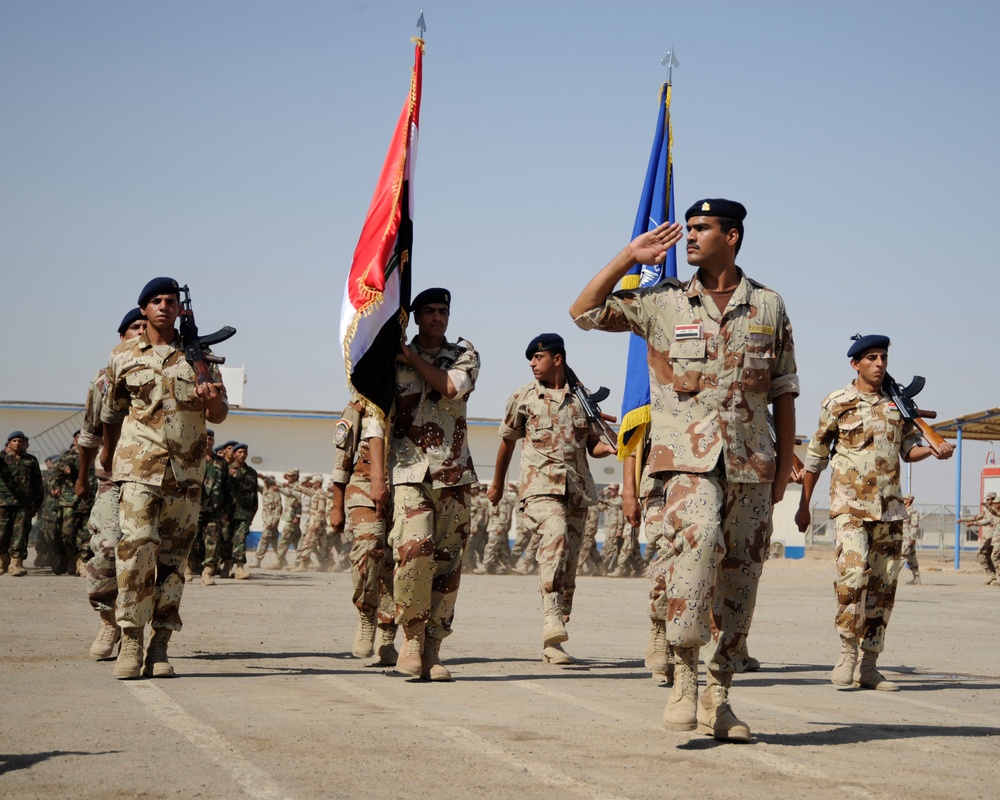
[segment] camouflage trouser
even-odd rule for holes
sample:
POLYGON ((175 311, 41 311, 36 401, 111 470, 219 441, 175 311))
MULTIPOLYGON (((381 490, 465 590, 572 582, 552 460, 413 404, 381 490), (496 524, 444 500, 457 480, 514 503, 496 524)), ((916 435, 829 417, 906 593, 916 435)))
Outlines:
POLYGON ((578 573, 583 574, 584 567, 589 564, 596 575, 602 571, 602 563, 599 550, 596 543, 596 537, 598 528, 599 510, 598 506, 591 506, 587 511, 578 562, 578 573))
POLYGON ((566 498, 551 496, 533 496, 525 499, 522 511, 522 525, 526 531, 539 541, 536 556, 539 567, 540 588, 542 595, 557 593, 562 596, 564 616, 568 618, 571 613, 576 585, 576 576, 586 514, 586 507, 568 504, 566 498))
POLYGON ((8 554, 13 558, 25 559, 27 556, 28 540, 31 528, 31 516, 29 509, 12 505, 0 506, 0 554, 8 554))
POLYGON ((305 533, 299 542, 297 559, 298 563, 310 563, 311 556, 315 554, 318 560, 322 563, 326 560, 325 524, 316 525, 311 518, 305 533))
POLYGON ((470 522, 470 527, 471 533, 465 551, 464 566, 471 569, 484 561, 485 555, 485 551, 488 540, 487 528, 486 524, 481 524, 475 525, 470 522))
POLYGON ((527 530, 523 524, 516 527, 513 545, 511 548, 511 562, 514 563, 518 562, 528 548, 531 540, 531 531, 527 530))
POLYGON ((268 547, 271 547, 277 555, 278 549, 278 528, 277 523, 270 525, 264 525, 255 554, 258 562, 262 561, 266 554, 268 547))
POLYGON ((995 569, 1000 563, 1000 536, 994 536, 992 540, 993 544, 991 555, 991 560, 995 569))
POLYGON ((39 568, 52 566, 54 558, 54 541, 59 520, 58 509, 58 503, 52 498, 45 498, 33 529, 35 553, 34 566, 39 568))
POLYGON ((886 522, 862 520, 847 513, 835 516, 837 579, 834 584, 838 607, 835 624, 841 638, 861 637, 860 649, 881 653, 885 643, 885 633, 893 608, 898 576, 902 564, 900 556, 902 547, 902 521, 886 522))
POLYGON ((234 529, 236 524, 230 516, 227 521, 219 524, 216 549, 217 557, 217 564, 220 562, 232 561, 233 557, 233 537, 234 529))
POLYGON ((450 636, 461 575, 461 564, 465 544, 468 537, 470 516, 468 506, 470 495, 467 485, 434 489, 429 483, 396 485, 393 489, 393 525, 389 540, 396 564, 393 589, 397 623, 403 625, 419 620, 426 621, 426 635, 439 639, 450 636))
POLYGON ((234 563, 242 565, 246 563, 246 540, 249 533, 251 520, 247 519, 236 519, 232 525, 231 559, 234 563))
POLYGON ((201 515, 198 520, 197 540, 199 541, 199 548, 203 554, 201 565, 202 569, 210 567, 216 572, 219 568, 221 560, 220 551, 220 544, 223 538, 223 532, 226 526, 224 522, 216 517, 201 515))
POLYGON ((511 558, 510 545, 508 535, 510 531, 502 529, 500 525, 490 525, 487 530, 487 541, 482 560, 482 566, 489 569, 505 569, 509 566, 511 558))
POLYGON ((75 513, 73 508, 64 506, 61 510, 61 516, 58 534, 54 541, 55 557, 53 571, 59 573, 69 571, 75 573, 77 557, 81 556, 79 543, 85 528, 85 519, 81 514, 75 513))
POLYGON ((623 539, 618 536, 612 536, 609 538, 606 532, 606 537, 600 552, 604 569, 608 572, 613 570, 617 562, 623 539))
POLYGON ((118 593, 116 570, 116 549, 121 536, 119 521, 120 490, 118 485, 111 481, 99 480, 96 498, 89 518, 87 528, 91 537, 90 546, 93 554, 86 564, 86 578, 88 598, 93 608, 98 611, 113 611, 118 593))
POLYGON ((751 625, 767 539, 771 484, 727 483, 723 470, 719 467, 709 473, 667 473, 655 481, 657 487, 647 500, 647 527, 659 521, 660 532, 651 535, 659 548, 651 566, 650 616, 666 622, 668 643, 681 648, 701 647, 714 637, 718 644, 708 665, 714 672, 733 673, 751 625))
POLYGON ((281 532, 276 550, 279 559, 279 563, 284 564, 286 560, 287 554, 291 547, 297 548, 302 534, 299 522, 287 522, 281 532))
POLYGON ((980 565, 990 574, 995 574, 996 570, 996 562, 993 557, 992 553, 994 549, 993 544, 995 538, 1000 544, 1000 537, 984 537, 978 550, 977 555, 977 559, 980 565))
POLYGON ((916 543, 915 539, 907 539, 904 545, 901 557, 906 563, 911 572, 915 574, 919 572, 919 566, 916 553, 916 543))
POLYGON ((389 623, 394 620, 395 606, 392 593, 393 583, 393 561, 388 557, 385 522, 376 516, 374 508, 360 506, 349 509, 354 537, 349 557, 354 588, 352 602, 362 612, 366 614, 377 611, 380 622, 389 623))
POLYGON ((122 482, 119 512, 121 538, 118 545, 116 567, 119 593, 116 604, 116 620, 122 628, 141 628, 151 621, 153 627, 180 631, 182 624, 179 611, 184 585, 181 571, 197 531, 201 486, 198 482, 177 483, 168 462, 161 487, 132 482, 122 482))

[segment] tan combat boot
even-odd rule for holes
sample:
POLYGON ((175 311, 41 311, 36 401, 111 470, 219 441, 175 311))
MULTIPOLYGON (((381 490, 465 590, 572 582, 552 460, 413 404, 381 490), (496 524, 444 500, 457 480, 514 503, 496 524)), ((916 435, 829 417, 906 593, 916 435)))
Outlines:
POLYGON ((309 571, 309 561, 298 560, 296 565, 291 571, 295 573, 304 573, 309 571))
POLYGON ((154 629, 153 635, 146 653, 143 675, 147 677, 162 678, 171 678, 175 676, 175 672, 167 657, 167 650, 172 631, 168 629, 154 629))
POLYGON ((426 635, 422 656, 421 678, 437 682, 445 682, 453 680, 450 672, 441 662, 439 653, 441 644, 441 639, 426 635))
POLYGON ((856 669, 854 677, 857 684, 862 688, 873 689, 883 691, 899 691, 899 686, 895 683, 886 679, 876 668, 876 664, 879 654, 873 651, 861 650, 862 656, 856 669))
POLYGON ((19 577, 27 575, 27 570, 23 567, 23 563, 21 557, 13 557, 8 572, 9 575, 13 577, 19 577))
POLYGON ((736 717, 729 704, 728 696, 733 674, 715 672, 710 670, 705 689, 699 700, 697 713, 698 731, 712 736, 719 741, 736 741, 745 742, 750 741, 751 735, 748 725, 736 717))
POLYGON ((372 656, 374 651, 374 642, 376 631, 375 616, 375 612, 364 612, 359 610, 358 614, 359 616, 358 624, 353 644, 352 653, 356 658, 368 658, 372 656))
POLYGON ((143 659, 143 628, 123 628, 121 632, 121 645, 114 668, 114 675, 118 680, 137 678, 141 675, 143 659))
POLYGON ((234 578, 238 580, 248 580, 251 576, 248 570, 244 566, 243 564, 236 564, 234 578))
POLYGON ((404 642, 402 652, 399 656, 396 663, 396 669, 406 675, 413 677, 420 677, 422 669, 422 655, 425 643, 425 623, 422 619, 403 626, 404 636, 404 642))
POLYGON ((841 655, 831 674, 831 683, 841 687, 852 687, 855 680, 854 676, 857 659, 858 637, 841 637, 841 655))
POLYGON ((394 642, 398 626, 394 623, 378 623, 378 641, 376 654, 377 656, 376 664, 384 666, 396 666, 399 655, 395 647, 394 642))
POLYGON ((547 646, 567 641, 569 637, 563 621, 563 604, 561 595, 556 592, 552 592, 543 595, 543 611, 544 615, 543 632, 543 645, 547 646))
POLYGON ((114 652, 115 646, 121 638, 121 631, 116 622, 114 610, 100 611, 101 626, 93 643, 90 648, 90 655, 97 660, 103 660, 111 657, 114 652))
POLYGON ((201 580, 204 586, 213 586, 217 584, 213 577, 214 571, 213 567, 206 567, 203 571, 201 576, 201 580))
POLYGON ((674 667, 672 660, 671 649, 666 637, 666 628, 664 620, 652 619, 650 637, 645 656, 645 665, 651 672, 654 680, 661 683, 671 683, 673 679, 674 667))
POLYGON ((675 672, 673 686, 663 714, 663 725, 667 730, 678 731, 689 731, 697 729, 698 675, 698 648, 694 647, 682 648, 674 646, 675 672))
POLYGON ((11 561, 10 555, 5 553, 6 554, 0 554, 0 576, 6 573, 10 565, 11 561))

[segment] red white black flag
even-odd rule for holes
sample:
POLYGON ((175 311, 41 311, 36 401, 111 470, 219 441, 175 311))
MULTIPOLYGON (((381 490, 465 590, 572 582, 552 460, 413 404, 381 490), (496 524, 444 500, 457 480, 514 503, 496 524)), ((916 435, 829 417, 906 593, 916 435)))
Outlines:
POLYGON ((386 415, 392 405, 395 389, 395 360, 401 336, 407 324, 410 298, 410 253, 412 241, 413 182, 417 146, 422 74, 423 39, 417 38, 409 94, 396 127, 354 256, 345 288, 341 316, 340 330, 349 385, 372 408, 386 415))

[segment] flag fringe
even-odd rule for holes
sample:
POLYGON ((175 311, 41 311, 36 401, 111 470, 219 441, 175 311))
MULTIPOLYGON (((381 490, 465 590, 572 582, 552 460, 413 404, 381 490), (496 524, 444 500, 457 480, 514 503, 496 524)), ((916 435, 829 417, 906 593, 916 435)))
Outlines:
POLYGON ((641 273, 629 273, 624 276, 621 281, 621 290, 634 290, 640 288, 641 273))
POLYGON ((634 452, 638 444, 644 437, 644 431, 636 430, 651 423, 651 412, 649 403, 629 411, 623 418, 618 432, 618 452, 617 457, 619 461, 623 461, 634 452), (625 436, 632 433, 626 443, 625 436))

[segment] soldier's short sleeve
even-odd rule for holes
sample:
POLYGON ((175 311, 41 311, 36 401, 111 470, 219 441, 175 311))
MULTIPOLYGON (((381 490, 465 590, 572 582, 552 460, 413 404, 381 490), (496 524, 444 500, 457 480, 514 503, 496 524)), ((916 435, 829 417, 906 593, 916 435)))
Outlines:
POLYGON ((78 442, 81 448, 91 449, 99 447, 102 442, 102 432, 103 425, 101 421, 103 398, 100 391, 100 387, 104 373, 100 373, 91 383, 89 387, 85 407, 85 413, 78 442))
POLYGON ((511 395, 508 399, 503 419, 499 427, 499 434, 504 440, 515 441, 524 437, 526 418, 522 400, 524 396, 519 389, 511 395))
POLYGON ((838 431, 837 418, 834 413, 832 400, 828 399, 823 405, 821 409, 818 427, 809 443, 803 463, 805 471, 813 473, 820 473, 828 464, 832 447, 836 439, 838 431))
POLYGON ((129 409, 130 397, 124 384, 119 379, 116 356, 113 352, 106 371, 108 386, 103 401, 101 412, 101 421, 106 424, 121 424, 127 416, 129 409))
POLYGON ((903 427, 903 440, 899 451, 906 457, 913 448, 924 444, 922 436, 914 421, 907 420, 903 427))
POLYGON ((770 403, 779 396, 788 393, 798 396, 800 391, 795 358, 792 328, 780 296, 776 296, 780 305, 780 315, 781 319, 780 332, 775 343, 775 359, 768 399, 770 403))
POLYGON ((608 295, 603 305, 585 312, 574 319, 575 324, 583 330, 599 330, 611 332, 631 331, 646 339, 651 300, 643 292, 627 291, 620 291, 608 295))
POLYGON ((456 389, 456 397, 466 396, 474 390, 480 368, 480 358, 472 343, 461 338, 457 344, 463 348, 455 361, 447 370, 449 378, 456 389))
POLYGON ((362 441, 377 438, 385 438, 385 434, 384 427, 381 421, 376 418, 374 414, 368 413, 363 417, 360 437, 362 441))

